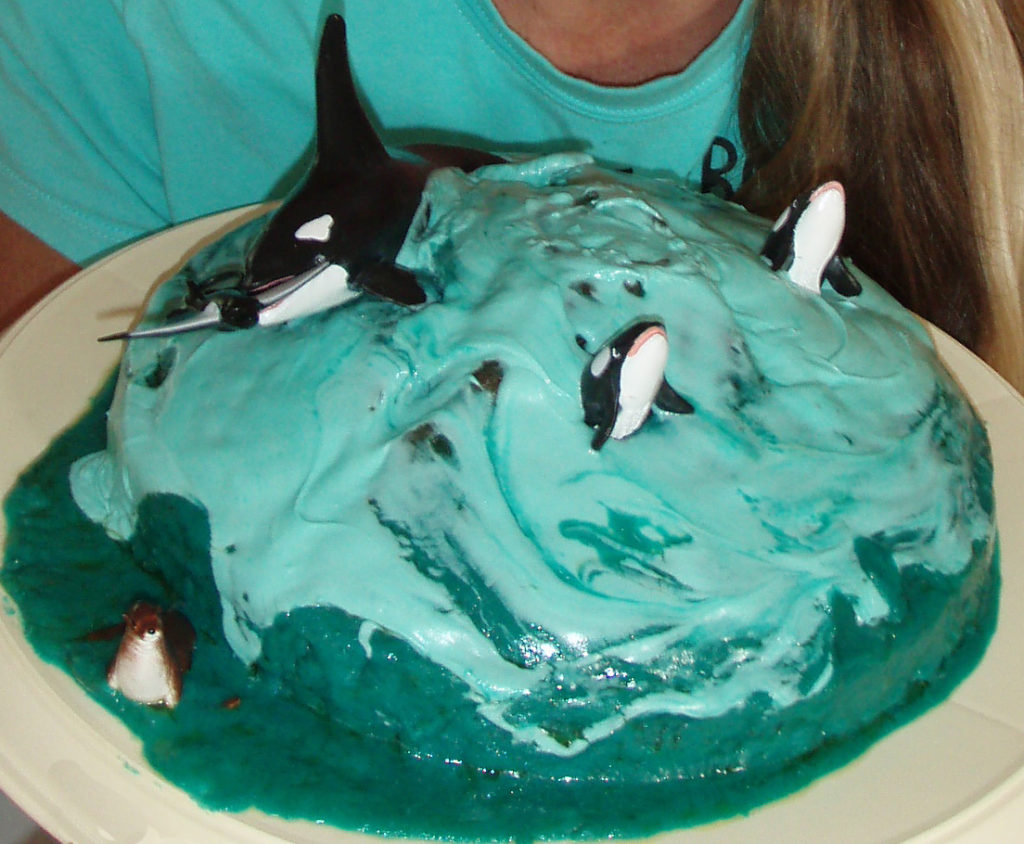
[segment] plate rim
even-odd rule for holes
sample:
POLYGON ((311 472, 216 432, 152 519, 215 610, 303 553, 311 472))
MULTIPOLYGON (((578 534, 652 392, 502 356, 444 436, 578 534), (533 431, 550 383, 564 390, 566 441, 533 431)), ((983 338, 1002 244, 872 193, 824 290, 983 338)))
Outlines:
MULTIPOLYGON (((94 721, 108 721, 107 729, 119 734, 120 745, 111 744, 101 735, 91 731, 84 740, 85 752, 114 750, 115 762, 176 813, 197 814, 202 818, 200 827, 178 824, 174 834, 202 833, 204 840, 261 844, 289 840, 345 842, 380 841, 376 836, 323 827, 309 821, 283 821, 254 811, 243 813, 212 812, 197 806, 187 794, 149 769, 142 760, 138 741, 117 718, 95 703, 60 669, 40 661, 10 620, 19 616, 9 596, 0 589, 4 612, 0 624, 0 658, 17 653, 26 677, 32 677, 32 691, 41 693, 40 706, 64 728, 70 723, 92 725, 94 721), (87 721, 76 711, 83 701, 96 710, 87 721), (134 741, 135 756, 123 749, 134 741)), ((167 264, 122 291, 137 307, 146 293, 180 263, 181 259, 240 223, 266 212, 273 205, 264 203, 226 211, 157 233, 109 255, 81 271, 44 297, 0 335, 0 371, 10 351, 71 297, 78 296, 90 285, 111 284, 106 279, 131 256, 141 259, 155 251, 169 259, 155 263, 167 264), (185 249, 175 262, 167 254, 181 245, 185 249)), ((1024 820, 1024 754, 1017 767, 975 801, 903 840, 921 842, 990 840, 994 829, 1016 829, 1024 820)), ((97 825, 94 819, 80 818, 53 804, 54 799, 41 785, 55 782, 52 770, 41 782, 38 776, 22 776, 16 759, 11 758, 9 734, 0 720, 0 787, 29 814, 58 838, 102 841, 143 840, 117 835, 128 830, 97 825)), ((982 417, 1010 408, 1024 419, 1024 398, 986 364, 934 326, 927 325, 938 351, 958 380, 982 378, 986 383, 986 396, 975 404, 982 417)), ((739 836, 742 819, 726 819, 711 825, 662 833, 657 840, 700 840, 703 830, 734 828, 739 836)), ((86 323, 109 321, 112 312, 86 315, 86 323)), ((0 716, 9 704, 9 695, 0 690, 0 716)), ((772 803, 751 812, 748 818, 771 811, 772 803)), ((120 356, 117 343, 108 355, 112 360, 120 356)), ((103 376, 101 372, 90 388, 94 393, 103 376)), ((147 830, 162 819, 146 820, 147 830)), ((952 699, 939 704, 935 709, 953 705, 952 699)), ((5 526, 0 523, 0 542, 5 537, 5 526)), ((5 497, 10 488, 0 483, 5 497)))

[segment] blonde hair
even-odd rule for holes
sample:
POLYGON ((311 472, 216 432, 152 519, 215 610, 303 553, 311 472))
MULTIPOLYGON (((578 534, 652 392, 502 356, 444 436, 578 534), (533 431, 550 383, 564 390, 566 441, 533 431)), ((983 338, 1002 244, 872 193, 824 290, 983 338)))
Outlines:
MULTIPOLYGON (((941 20, 949 47, 954 85, 959 94, 958 103, 968 177, 972 188, 974 223, 981 234, 980 247, 990 300, 991 329, 980 350, 984 357, 1019 389, 1024 389, 1024 305, 1021 294, 1024 283, 1024 80, 1018 49, 1024 30, 1018 28, 1014 37, 1006 11, 985 0, 961 0, 955 3, 940 3, 947 15, 941 20)), ((1022 17, 1016 0, 1006 0, 1016 17, 1022 17)))
POLYGON ((797 193, 831 177, 845 182, 851 207, 845 246, 857 264, 884 283, 898 299, 977 352, 1018 389, 1024 389, 1024 85, 1020 47, 1024 39, 1024 15, 1014 0, 804 0, 762 0, 741 88, 740 113, 748 155, 756 171, 738 197, 751 209, 771 217, 797 193))

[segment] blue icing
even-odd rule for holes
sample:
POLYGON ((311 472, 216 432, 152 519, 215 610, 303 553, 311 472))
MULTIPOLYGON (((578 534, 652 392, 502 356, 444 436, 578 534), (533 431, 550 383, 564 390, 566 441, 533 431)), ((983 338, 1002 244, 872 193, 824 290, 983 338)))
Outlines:
MULTIPOLYGON (((988 460, 984 436, 968 405, 940 367, 922 326, 869 279, 855 299, 809 294, 768 269, 756 256, 768 226, 727 203, 696 197, 671 184, 608 174, 581 156, 552 156, 534 162, 434 174, 398 261, 420 274, 431 301, 415 311, 367 299, 286 326, 233 333, 200 333, 130 343, 110 418, 109 450, 80 460, 71 473, 75 498, 86 513, 119 537, 131 534, 139 502, 154 493, 174 493, 203 506, 210 518, 212 564, 229 644, 246 663, 260 657, 263 634, 283 615, 304 607, 336 607, 365 622, 359 639, 367 655, 384 632, 462 681, 479 714, 518 743, 555 757, 574 757, 632 721, 665 714, 715 720, 751 704, 783 710, 819 696, 836 673, 836 606, 859 627, 899 621, 906 610, 901 584, 911 568, 966 581, 970 565, 989 562, 996 537, 987 480, 975 478, 975 462, 988 460), (666 379, 697 408, 693 415, 655 414, 635 435, 593 452, 580 405, 579 374, 603 342, 637 319, 658 319, 666 325, 670 348, 666 379)), ((197 257, 190 271, 200 275, 239 260, 254 231, 250 227, 197 257)), ((150 313, 159 314, 181 289, 181 275, 157 294, 150 313)))

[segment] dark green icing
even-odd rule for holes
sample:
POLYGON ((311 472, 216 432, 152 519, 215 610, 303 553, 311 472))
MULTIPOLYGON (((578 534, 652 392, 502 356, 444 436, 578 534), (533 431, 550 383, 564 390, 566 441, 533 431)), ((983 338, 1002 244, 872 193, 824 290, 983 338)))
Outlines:
MULTIPOLYGON (((5 502, 9 533, 0 580, 17 604, 26 636, 41 658, 68 671, 94 700, 121 718, 141 738, 149 764, 209 809, 239 810, 252 806, 280 815, 321 820, 343 827, 392 834, 463 838, 514 838, 634 836, 719 818, 784 795, 851 759, 873 741, 942 699, 977 662, 995 624, 998 579, 987 564, 965 567, 966 578, 936 576, 921 564, 900 573, 892 558, 901 536, 865 536, 855 542, 858 560, 902 618, 898 637, 891 622, 870 629, 859 624, 848 600, 837 592, 832 600, 828 647, 838 668, 825 690, 780 713, 756 694, 744 708, 705 722, 663 715, 632 722, 576 758, 558 758, 510 741, 508 734, 480 717, 459 681, 385 632, 374 633, 370 658, 359 639, 361 621, 337 609, 303 608, 281 616, 264 635, 263 655, 250 667, 239 662, 222 637, 221 608, 210 576, 209 529, 203 508, 172 496, 150 496, 140 508, 138 526, 130 542, 115 542, 77 510, 69 495, 68 468, 75 459, 104 447, 109 385, 79 423, 64 433, 22 477, 5 502), (116 624, 120 614, 139 597, 185 611, 199 633, 194 662, 181 704, 174 710, 149 708, 126 701, 107 688, 104 673, 118 640, 88 635, 116 624), (882 664, 887 674, 911 678, 903 686, 861 682, 882 664), (785 757, 792 748, 807 748, 794 761, 785 757), (864 725, 862 712, 884 712, 864 725)), ((606 530, 564 523, 617 565, 642 557, 637 526, 617 525, 611 515, 606 530), (615 550, 617 541, 633 547, 627 556, 615 550)), ((571 677, 560 677, 542 705, 562 709, 557 728, 572 731, 565 712, 585 702, 571 677)), ((723 652, 757 644, 735 640, 696 648, 694 677, 723 663, 723 652)), ((992 468, 982 459, 978 489, 989 489, 992 468)), ((635 673, 637 684, 660 682, 656 671, 635 673)))

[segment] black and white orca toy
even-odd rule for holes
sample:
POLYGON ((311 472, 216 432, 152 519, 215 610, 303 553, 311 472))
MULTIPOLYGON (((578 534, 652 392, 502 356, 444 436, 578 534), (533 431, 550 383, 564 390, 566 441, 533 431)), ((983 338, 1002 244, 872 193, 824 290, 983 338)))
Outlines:
POLYGON ((596 430, 590 447, 598 451, 609 438, 623 439, 638 430, 650 415, 652 404, 671 413, 694 413, 693 405, 665 382, 664 373, 668 357, 668 341, 664 325, 656 321, 641 321, 630 326, 618 334, 595 354, 584 369, 581 380, 581 395, 585 424, 596 430))
MULTIPOLYGON (((205 328, 236 329, 278 324, 335 307, 365 293, 406 306, 425 304, 426 296, 415 275, 393 263, 418 206, 426 178, 436 165, 406 163, 390 156, 377 135, 359 101, 350 71, 345 23, 339 15, 331 15, 324 25, 316 67, 317 148, 314 163, 305 180, 271 217, 248 256, 244 273, 233 285, 193 283, 183 307, 166 324, 117 334, 102 339, 119 339, 173 334, 205 328)), ((445 166, 463 165, 467 169, 501 160, 483 153, 446 147, 432 149, 445 166)))
POLYGON ((857 296, 861 291, 861 286, 842 262, 838 251, 845 227, 845 191, 839 182, 833 181, 824 184, 794 200, 774 224, 760 253, 774 271, 784 271, 793 283, 811 292, 819 293, 826 280, 836 292, 845 297, 857 296))

